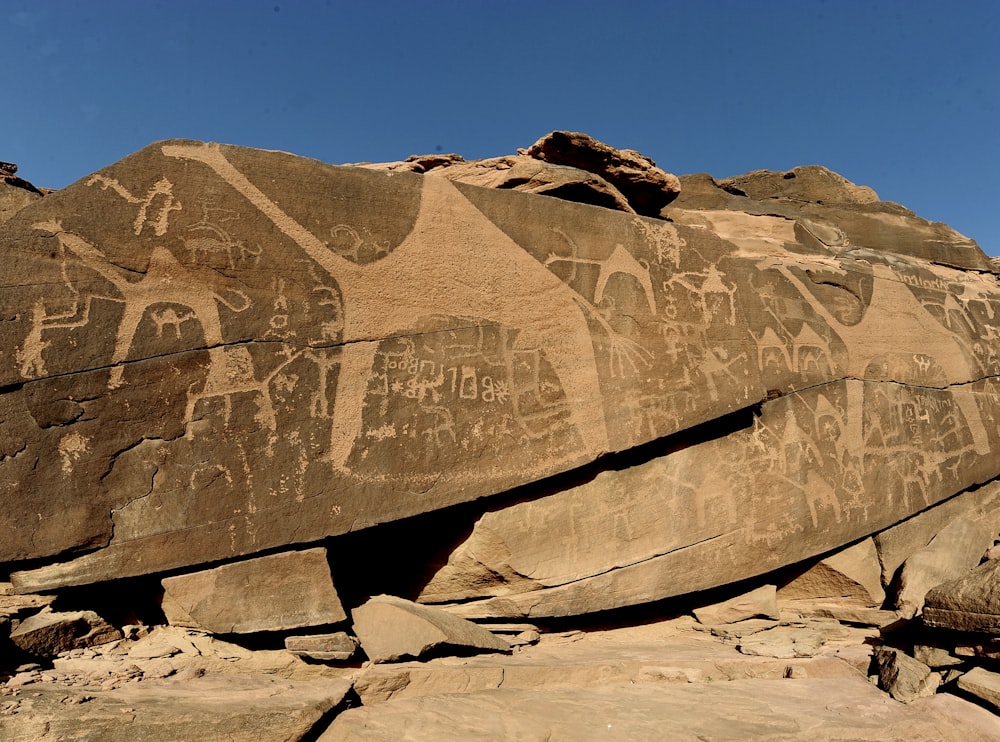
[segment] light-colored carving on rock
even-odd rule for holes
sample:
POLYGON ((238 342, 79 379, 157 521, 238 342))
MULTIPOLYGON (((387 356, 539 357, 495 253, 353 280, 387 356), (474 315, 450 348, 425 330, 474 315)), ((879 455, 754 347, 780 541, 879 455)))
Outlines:
POLYGON ((322 241, 289 216, 229 162, 218 147, 207 145, 164 145, 163 155, 205 163, 240 193, 338 282, 345 308, 344 338, 331 445, 331 463, 342 470, 361 433, 363 402, 378 340, 407 332, 421 316, 474 314, 483 319, 522 330, 516 342, 518 349, 542 349, 562 383, 572 421, 590 457, 610 449, 603 412, 589 403, 590 391, 600 386, 596 360, 580 296, 549 272, 480 213, 445 179, 427 179, 423 182, 420 212, 409 236, 386 257, 369 264, 357 264, 333 252, 322 241), (478 250, 488 244, 495 259, 482 263, 478 250), (480 270, 470 271, 469 265, 479 265, 480 270))

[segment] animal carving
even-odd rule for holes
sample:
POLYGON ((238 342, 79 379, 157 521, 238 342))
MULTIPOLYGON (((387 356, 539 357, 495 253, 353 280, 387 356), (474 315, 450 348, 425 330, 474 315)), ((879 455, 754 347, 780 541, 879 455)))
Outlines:
POLYGON ((594 404, 595 391, 601 384, 586 314, 589 304, 494 225, 446 179, 430 178, 423 179, 420 209, 411 233, 388 255, 363 265, 344 258, 296 221, 227 160, 218 145, 204 144, 163 145, 163 155, 204 164, 244 197, 336 281, 343 298, 343 341, 332 426, 331 459, 335 468, 346 471, 348 458, 361 432, 363 404, 379 340, 408 333, 420 319, 443 315, 472 316, 520 330, 512 347, 516 351, 542 351, 561 383, 568 410, 568 420, 582 440, 582 455, 596 456, 610 450, 603 407, 594 404), (497 245, 489 262, 483 262, 475 246, 490 243, 497 245))

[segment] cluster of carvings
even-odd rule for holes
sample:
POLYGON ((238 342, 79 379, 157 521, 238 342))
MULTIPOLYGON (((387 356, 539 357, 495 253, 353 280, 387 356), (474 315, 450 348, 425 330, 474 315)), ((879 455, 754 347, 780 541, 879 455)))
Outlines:
MULTIPOLYGON (((0 231, 8 265, 0 287, 0 517, 9 538, 0 549, 2 563, 104 547, 66 563, 23 574, 24 587, 49 587, 182 567, 325 537, 508 490, 746 409, 746 425, 732 434, 650 460, 628 476, 657 481, 657 498, 621 483, 567 490, 509 517, 524 524, 541 521, 546 507, 584 528, 595 519, 613 523, 623 551, 611 567, 645 569, 681 548, 720 539, 735 544, 723 553, 764 555, 797 538, 805 557, 864 536, 1000 472, 1000 287, 994 274, 934 265, 867 245, 829 249, 800 241, 791 218, 716 211, 673 222, 514 193, 482 189, 436 177, 323 166, 284 155, 189 142, 157 144, 22 213, 0 231)), ((558 574, 522 580, 554 588, 580 578, 558 574)), ((451 599, 445 575, 427 588, 438 600, 451 599)), ((466 599, 515 592, 507 582, 466 599)), ((691 590, 708 586, 710 577, 692 577, 691 590)))

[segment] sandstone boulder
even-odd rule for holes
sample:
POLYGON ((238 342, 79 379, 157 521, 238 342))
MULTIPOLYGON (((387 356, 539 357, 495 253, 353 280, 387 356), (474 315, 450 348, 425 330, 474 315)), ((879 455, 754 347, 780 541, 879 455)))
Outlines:
POLYGON ((311 550, 289 552, 245 560, 199 572, 169 577, 162 580, 164 591, 162 608, 170 625, 193 627, 220 634, 274 631, 337 623, 347 618, 332 582, 325 549, 316 548, 311 550))
POLYGON ((353 637, 344 632, 336 632, 329 634, 289 636, 285 638, 285 648, 294 655, 322 661, 342 661, 350 659, 356 652, 359 642, 353 637))
POLYGON ((957 683, 959 688, 974 696, 987 704, 996 711, 1000 713, 1000 674, 980 668, 975 668, 959 677, 957 683))
POLYGON ((719 603, 694 609, 694 616, 702 624, 710 625, 731 623, 757 617, 776 619, 780 618, 776 596, 776 590, 774 585, 765 585, 750 592, 719 603))
POLYGON ((384 595, 371 598, 368 602, 352 611, 355 632, 366 654, 375 663, 393 661, 408 657, 419 657, 435 648, 445 646, 454 651, 508 651, 511 645, 486 629, 432 607, 422 606, 400 598, 384 595))
POLYGON ((930 626, 957 630, 1000 634, 1000 560, 990 560, 963 576, 937 585, 926 594, 923 615, 924 623, 930 626))
POLYGON ((928 545, 907 559, 901 570, 895 605, 904 615, 911 616, 919 614, 922 610, 926 594, 931 588, 959 577, 978 565, 982 557, 993 542, 994 531, 980 521, 958 518, 940 530, 928 545))
POLYGON ((681 186, 677 177, 662 170, 649 158, 633 150, 618 150, 581 133, 562 131, 555 131, 541 138, 526 151, 527 155, 550 163, 569 166, 597 174, 610 183, 622 193, 637 213, 648 216, 659 216, 660 210, 678 196, 681 186))
POLYGON ((10 634, 10 640, 23 651, 39 657, 49 658, 68 650, 88 647, 113 641, 122 638, 122 633, 93 611, 57 612, 47 608, 21 622, 10 634))
POLYGON ((846 598, 866 606, 880 606, 886 597, 880 581, 881 570, 874 541, 870 537, 825 558, 783 585, 778 592, 778 598, 785 600, 822 599, 829 598, 846 598))
POLYGON ((875 650, 875 657, 878 669, 880 687, 887 691, 893 698, 904 703, 908 703, 920 698, 934 695, 941 678, 931 671, 928 666, 897 649, 889 647, 880 647, 875 650))

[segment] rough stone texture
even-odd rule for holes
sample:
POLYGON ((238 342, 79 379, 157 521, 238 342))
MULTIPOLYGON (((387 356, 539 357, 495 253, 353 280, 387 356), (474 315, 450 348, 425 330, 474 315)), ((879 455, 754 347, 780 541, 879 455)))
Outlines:
POLYGON ((780 599, 791 600, 830 598, 842 598, 853 599, 866 606, 880 606, 886 597, 880 581, 881 570, 874 541, 869 538, 825 558, 781 587, 777 594, 780 599))
POLYGON ((93 611, 55 612, 47 608, 21 622, 10 634, 10 640, 23 651, 39 657, 49 658, 68 650, 93 646, 113 641, 122 638, 122 633, 93 611))
POLYGON ((929 543, 936 533, 959 517, 984 522, 991 530, 1000 527, 1000 481, 991 481, 985 485, 949 499, 875 535, 874 539, 882 566, 882 581, 887 587, 904 561, 929 543))
POLYGON ((504 189, 549 196, 580 203, 585 203, 635 214, 624 195, 600 176, 574 167, 549 163, 523 154, 467 162, 462 159, 445 159, 429 157, 415 157, 399 163, 365 164, 365 168, 395 172, 421 172, 482 187, 504 189))
POLYGON ((336 632, 329 634, 290 636, 285 638, 285 648, 294 655, 324 661, 341 661, 350 659, 356 652, 359 642, 353 637, 344 632, 336 632))
POLYGON ((3 163, 9 166, 0 170, 0 224, 6 221, 23 208, 35 202, 43 196, 43 192, 28 182, 14 175, 17 171, 17 166, 11 163, 3 163))
POLYGON ((988 704, 1000 713, 1000 674, 988 671, 982 668, 975 668, 959 677, 957 683, 959 688, 975 696, 988 704))
POLYGON ((904 616, 918 615, 922 610, 927 592, 941 583, 956 579, 976 566, 993 541, 993 530, 980 521, 958 518, 950 523, 937 533, 927 546, 908 558, 901 569, 895 603, 896 607, 904 616))
POLYGON ((43 683, 33 684, 0 719, 0 737, 9 742, 133 742, 137 740, 156 740, 160 742, 259 742, 263 740, 298 740, 303 738, 325 714, 340 702, 350 687, 349 681, 290 681, 267 677, 214 676, 146 681, 139 684, 128 684, 110 691, 68 689, 43 683))
POLYGON ((679 178, 662 170, 649 158, 633 150, 618 150, 585 134, 575 132, 555 131, 541 138, 526 151, 529 156, 554 164, 570 166, 600 175, 620 191, 638 214, 649 216, 659 216, 661 209, 676 198, 681 188, 679 178))
POLYGON ((996 267, 974 241, 943 224, 928 222, 899 204, 867 200, 875 192, 848 182, 822 167, 794 168, 790 173, 801 173, 803 177, 785 178, 783 173, 760 171, 717 182, 708 174, 683 175, 681 195, 660 213, 678 223, 704 226, 714 230, 725 230, 732 211, 761 216, 777 215, 795 220, 797 240, 804 246, 824 249, 839 253, 861 248, 886 250, 960 268, 996 272, 996 267), (724 185, 739 191, 732 181, 741 181, 749 190, 749 195, 740 195, 726 191, 724 185))
POLYGON ((777 742, 797 740, 939 740, 951 742, 986 742, 1000 731, 1000 725, 986 712, 930 706, 916 708, 893 702, 864 679, 744 680, 719 683, 618 687, 591 689, 514 690, 502 689, 459 695, 425 696, 373 707, 353 709, 341 714, 319 740, 336 742, 413 739, 458 740, 541 739, 592 741, 614 739, 643 740, 732 740, 765 739, 777 742), (959 713, 970 723, 958 728, 954 719, 959 713))
POLYGON ((953 580, 939 584, 926 594, 923 615, 923 622, 930 626, 967 631, 973 631, 1000 634, 1000 561, 992 560, 981 565, 967 574, 953 580))
POLYGON ((859 248, 813 241, 797 218, 690 209, 674 223, 424 176, 328 166, 284 154, 188 142, 159 143, 18 213, 0 228, 6 259, 0 292, 0 383, 0 520, 6 534, 0 560, 10 561, 97 549, 72 561, 16 574, 17 589, 27 591, 160 571, 307 542, 496 493, 585 466, 606 454, 662 442, 535 488, 586 500, 536 532, 570 551, 525 577, 521 587, 553 599, 551 587, 599 597, 539 610, 563 614, 649 600, 815 556, 867 535, 1000 473, 998 354, 989 339, 1000 325, 996 276, 935 266, 888 252, 929 239, 916 219, 900 213, 895 227, 859 248), (629 501, 652 526, 574 486, 607 464, 626 466, 652 459, 601 479, 612 490, 646 476, 629 501), (581 539, 548 538, 572 528, 581 539))
POLYGON ((930 696, 934 694, 940 682, 940 678, 936 673, 932 673, 928 666, 897 649, 886 647, 880 647, 875 650, 875 659, 878 667, 879 685, 895 699, 906 704, 920 698, 930 696))
POLYGON ((445 647, 457 652, 481 651, 506 651, 510 649, 509 643, 483 628, 435 608, 424 606, 393 596, 375 596, 352 612, 355 632, 366 654, 375 663, 392 661, 407 657, 420 657, 434 648, 445 647))
POLYGON ((702 624, 711 625, 733 623, 747 619, 759 617, 775 619, 780 618, 776 596, 776 589, 774 585, 765 585, 750 592, 719 603, 694 609, 694 616, 702 624))
POLYGON ((336 623, 345 619, 346 615, 332 583, 325 548, 283 553, 238 562, 195 573, 162 579, 164 593, 162 608, 170 624, 198 628, 214 633, 245 633, 282 630, 336 623))

